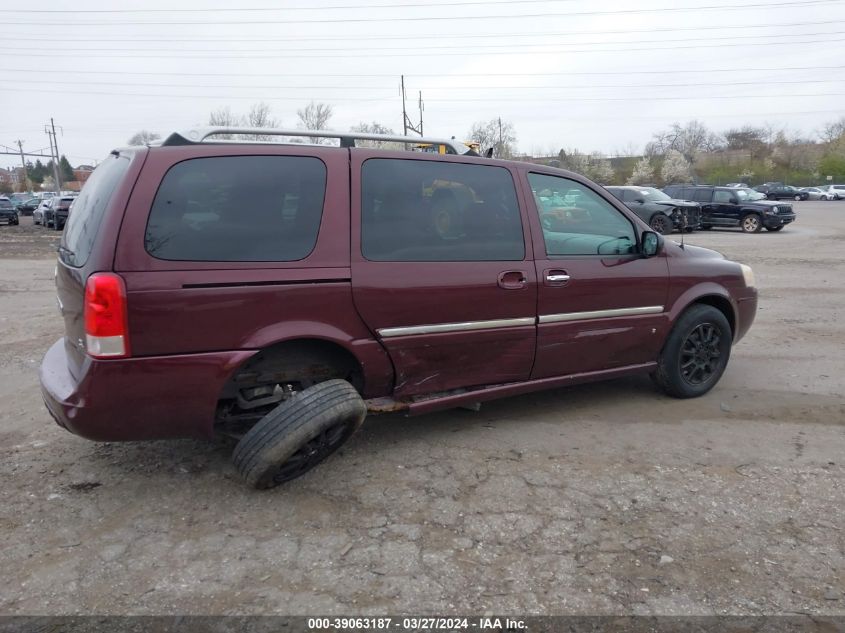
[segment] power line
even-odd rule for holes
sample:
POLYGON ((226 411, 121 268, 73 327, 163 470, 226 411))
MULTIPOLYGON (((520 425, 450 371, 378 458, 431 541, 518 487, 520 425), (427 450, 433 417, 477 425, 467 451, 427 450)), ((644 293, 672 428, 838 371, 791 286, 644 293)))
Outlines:
MULTIPOLYGON (((737 66, 727 68, 699 69, 682 68, 671 70, 631 70, 609 71, 575 71, 538 73, 534 72, 452 73, 414 73, 413 77, 434 77, 438 78, 449 77, 528 77, 648 75, 718 73, 737 73, 737 66)), ((209 77, 267 77, 268 73, 177 72, 157 71, 99 70, 85 70, 75 69, 55 70, 40 68, 28 68, 6 67, 4 73, 51 74, 94 74, 148 76, 209 77)), ((742 68, 742 73, 761 72, 778 72, 836 70, 845 69, 845 65, 795 67, 742 68)), ((342 73, 338 74, 320 73, 320 77, 345 78, 396 78, 399 73, 342 73)), ((273 73, 274 78, 295 77, 313 78, 315 73, 273 73)))
MULTIPOLYGON (((373 57, 386 58, 395 58, 427 56, 440 56, 527 55, 586 53, 599 53, 608 52, 621 53, 666 50, 677 50, 772 46, 784 46, 784 41, 774 42, 753 42, 721 43, 712 45, 670 46, 627 48, 539 50, 525 51, 482 51, 474 50, 464 51, 434 52, 388 53, 376 50, 370 53, 347 52, 338 50, 338 54, 328 54, 306 55, 299 54, 285 55, 285 59, 308 59, 369 58, 373 57)), ((280 54, 264 55, 233 55, 234 51, 220 51, 215 55, 178 54, 181 59, 212 59, 226 61, 250 59, 278 59, 280 54)), ((67 57, 67 48, 47 53, 33 53, 21 51, 17 49, 0 49, 7 56, 40 57, 67 57)), ((139 55, 135 54, 123 55, 110 54, 109 59, 157 59, 161 58, 172 59, 177 51, 167 54, 139 55)), ((845 37, 832 39, 789 41, 789 45, 828 43, 845 41, 845 37)), ((102 57, 101 53, 94 49, 86 49, 94 52, 74 52, 73 57, 102 57)))
POLYGON ((334 18, 305 20, 301 19, 293 20, 235 20, 205 21, 170 21, 166 22, 138 21, 76 22, 71 21, 53 22, 5 22, 4 26, 28 25, 33 26, 62 26, 67 27, 90 26, 113 26, 117 25, 150 26, 223 25, 280 24, 285 25, 302 24, 408 22, 473 20, 539 18, 550 17, 567 17, 680 12, 692 12, 718 10, 729 11, 758 8, 775 9, 796 6, 815 6, 841 2, 839 0, 787 0, 786 2, 718 5, 707 5, 692 7, 670 7, 650 9, 628 9, 608 11, 587 11, 556 13, 547 12, 527 14, 448 16, 383 17, 373 18, 334 18))
MULTIPOLYGON (((441 33, 437 33, 438 40, 447 39, 529 37, 557 37, 575 35, 616 35, 636 33, 672 32, 738 29, 748 30, 748 24, 731 24, 715 26, 670 27, 656 27, 644 29, 637 29, 590 31, 581 30, 577 31, 549 32, 466 34, 453 35, 441 33)), ((418 35, 410 33, 399 35, 360 35, 346 36, 342 35, 322 37, 274 38, 215 38, 214 42, 305 42, 328 41, 399 40, 430 39, 430 34, 418 35)), ((97 38, 97 42, 195 42, 208 43, 209 38, 137 38, 128 36, 119 38, 97 38)), ((817 25, 838 25, 839 20, 814 21, 755 24, 755 29, 817 25)), ((20 34, 25 37, 9 37, 4 34, 3 41, 30 41, 34 38, 41 37, 44 33, 33 33, 29 34, 20 34)), ((63 42, 89 42, 91 37, 74 39, 63 37, 63 42)))
MULTIPOLYGON (((357 48, 356 51, 374 51, 378 52, 453 49, 470 49, 480 54, 488 52, 479 48, 507 49, 520 48, 540 48, 554 46, 592 45, 688 42, 703 41, 709 42, 729 40, 735 42, 736 36, 716 37, 667 39, 623 40, 619 41, 575 42, 571 44, 482 44, 477 47, 456 45, 415 46, 405 47, 357 48)), ((71 52, 131 52, 135 51, 193 53, 217 52, 221 54, 264 52, 317 51, 342 52, 345 56, 349 56, 344 49, 306 48, 256 49, 239 49, 223 50, 219 48, 207 49, 152 48, 148 47, 134 48, 74 48, 62 46, 60 53, 71 52)), ((830 35, 842 35, 845 31, 827 31, 809 33, 791 34, 751 35, 743 37, 743 43, 738 45, 757 45, 757 43, 744 44, 745 40, 765 38, 778 38, 779 42, 759 43, 769 45, 784 44, 783 37, 814 37, 830 35)), ((17 51, 18 47, 0 48, 0 52, 17 51)))
MULTIPOLYGON (((257 101, 301 101, 303 97, 297 96, 272 97, 268 96, 204 95, 186 95, 114 92, 82 90, 54 90, 37 88, 28 90, 28 92, 57 94, 73 94, 161 98, 222 99, 247 99, 257 101)), ((619 97, 544 97, 544 102, 580 102, 651 101, 674 100, 716 100, 773 98, 772 94, 758 94, 747 95, 716 95, 619 97)), ((384 97, 374 98, 350 97, 349 96, 323 97, 323 99, 341 102, 363 102, 384 101, 384 97)), ((803 93, 794 95, 777 95, 777 99, 837 96, 845 96, 845 93, 803 93)), ((484 98, 438 98, 428 100, 438 102, 459 102, 463 103, 478 102, 490 103, 490 97, 484 98)), ((496 101, 525 101, 536 97, 496 98, 496 101)))
MULTIPOLYGON (((177 89, 196 88, 235 89, 283 89, 288 91, 295 90, 378 90, 394 92, 395 86, 378 86, 358 85, 352 86, 318 85, 293 86, 286 84, 176 84, 102 81, 57 81, 49 80, 50 85, 69 85, 73 86, 90 85, 171 88, 177 89)), ((590 84, 578 86, 563 86, 543 85, 539 86, 513 85, 492 85, 459 87, 430 85, 417 88, 423 90, 447 90, 451 93, 462 90, 476 91, 481 90, 539 90, 562 89, 568 90, 579 89, 613 89, 644 88, 643 84, 590 84)), ((720 87, 762 85, 796 85, 845 82, 845 78, 827 78, 825 79, 779 80, 711 82, 676 83, 648 83, 646 87, 650 89, 655 88, 720 87)))
MULTIPOLYGON (((127 14, 150 13, 215 13, 238 12, 269 12, 303 10, 348 10, 379 8, 447 7, 469 5, 486 5, 542 3, 547 3, 552 0, 457 0, 459 1, 438 4, 426 2, 422 3, 378 4, 303 6, 227 8, 153 9, 77 9, 66 10, 60 9, 0 9, 0 13, 49 14, 127 14)), ((554 0, 558 2, 573 2, 577 0, 554 0)))

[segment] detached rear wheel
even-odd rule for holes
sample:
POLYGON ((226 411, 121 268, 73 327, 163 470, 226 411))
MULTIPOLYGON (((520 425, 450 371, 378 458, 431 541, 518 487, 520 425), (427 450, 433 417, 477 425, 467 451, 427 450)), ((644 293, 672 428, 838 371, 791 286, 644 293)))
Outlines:
POLYGON ((250 486, 260 489, 270 488, 299 477, 334 453, 361 425, 366 415, 366 405, 354 387, 344 380, 334 379, 314 385, 294 395, 267 414, 241 438, 233 453, 233 463, 250 486))
POLYGON ((658 386, 667 394, 677 398, 689 398, 704 395, 719 381, 727 365, 731 351, 732 333, 729 322, 721 311, 709 305, 697 304, 689 308, 679 319, 669 335, 658 360, 658 367, 653 377, 658 386))

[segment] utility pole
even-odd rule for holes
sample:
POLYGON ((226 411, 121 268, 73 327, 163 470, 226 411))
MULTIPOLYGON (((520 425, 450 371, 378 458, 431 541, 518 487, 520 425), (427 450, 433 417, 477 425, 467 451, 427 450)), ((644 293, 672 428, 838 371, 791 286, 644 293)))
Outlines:
POLYGON ((418 103, 420 116, 419 132, 422 137, 424 135, 423 130, 423 112, 424 108, 421 91, 419 91, 419 99, 418 103))
POLYGON ((22 162, 24 185, 26 191, 30 191, 31 187, 29 179, 25 160, 22 148, 23 140, 16 140, 19 147, 21 162, 22 162))
POLYGON ((405 104, 406 103, 405 92, 404 79, 404 75, 401 75, 401 94, 402 100, 403 122, 403 135, 407 136, 408 125, 407 127, 408 119, 405 104))
POLYGON ((502 149, 503 145, 503 141, 502 122, 501 117, 498 117, 499 139, 497 151, 497 158, 501 157, 502 149))
POLYGON ((60 195, 61 189, 61 185, 59 169, 59 156, 54 122, 52 116, 50 126, 45 125, 45 132, 50 140, 50 147, 53 166, 53 173, 57 196, 60 195))
POLYGON ((403 118, 403 132, 406 137, 409 130, 415 132, 421 136, 423 135, 423 109, 424 109, 421 91, 419 93, 419 99, 418 104, 420 115, 420 122, 418 126, 412 123, 407 113, 406 106, 406 94, 404 82, 404 74, 401 77, 401 89, 403 118))

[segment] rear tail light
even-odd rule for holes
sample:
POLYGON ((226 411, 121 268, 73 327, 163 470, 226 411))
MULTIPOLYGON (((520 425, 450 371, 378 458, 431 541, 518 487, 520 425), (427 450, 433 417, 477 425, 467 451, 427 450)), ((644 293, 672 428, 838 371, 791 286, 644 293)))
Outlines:
POLYGON ((88 278, 85 289, 84 314, 87 353, 94 358, 121 358, 129 356, 127 305, 125 285, 121 277, 112 273, 95 273, 88 278))

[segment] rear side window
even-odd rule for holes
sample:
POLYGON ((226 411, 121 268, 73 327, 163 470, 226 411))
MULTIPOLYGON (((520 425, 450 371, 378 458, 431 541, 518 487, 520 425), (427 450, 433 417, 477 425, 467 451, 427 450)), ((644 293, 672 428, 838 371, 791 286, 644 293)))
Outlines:
POLYGON ((704 188, 706 189, 698 189, 694 190, 692 198, 687 198, 696 202, 705 203, 710 202, 713 194, 713 190, 704 188))
POLYGON ((326 185, 326 167, 321 160, 311 157, 279 156, 235 156, 191 159, 173 166, 164 177, 153 203, 145 233, 145 248, 149 254, 159 259, 182 261, 295 261, 307 257, 315 247, 321 219, 326 185))
POLYGON ((400 159, 369 159, 362 166, 362 253, 367 259, 377 261, 521 261, 525 255, 522 225, 513 178, 507 169, 495 166, 400 159))
POLYGON ((63 234, 62 247, 59 251, 59 256, 65 264, 76 267, 84 266, 89 257, 107 206, 115 190, 129 168, 129 157, 109 155, 94 171, 86 182, 80 194, 76 199, 63 234))

